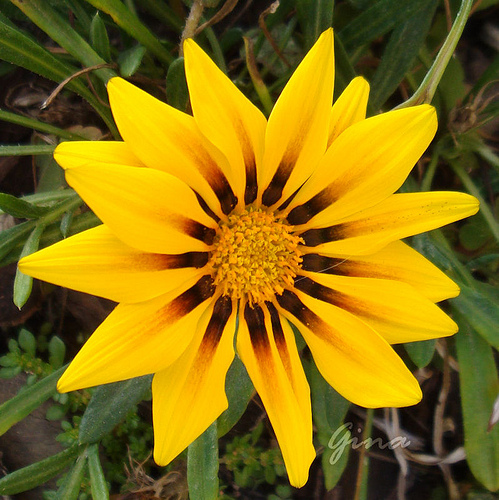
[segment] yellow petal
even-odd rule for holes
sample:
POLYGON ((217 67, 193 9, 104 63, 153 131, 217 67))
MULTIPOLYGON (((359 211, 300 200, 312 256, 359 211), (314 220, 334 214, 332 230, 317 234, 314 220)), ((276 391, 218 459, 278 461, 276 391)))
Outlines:
POLYGON ((412 193, 396 194, 371 208, 357 213, 340 221, 335 225, 325 228, 311 229, 301 234, 306 245, 313 248, 305 248, 305 252, 311 252, 337 256, 367 255, 380 250, 390 242, 437 228, 463 218, 473 215, 478 211, 479 203, 474 197, 464 193, 446 192, 426 192, 424 193, 412 193))
POLYGON ((179 359, 167 368, 155 374, 152 387, 153 397, 154 453, 154 459, 158 465, 166 465, 206 430, 209 425, 229 406, 225 392, 225 378, 234 356, 233 342, 235 329, 236 306, 232 306, 230 299, 222 297, 205 311, 197 327, 195 338, 179 359))
POLYGON ((451 335, 457 332, 457 325, 444 312, 428 299, 424 297, 408 284, 391 280, 332 275, 308 272, 308 276, 299 276, 295 281, 295 287, 311 296, 327 302, 350 312, 364 321, 391 344, 431 339, 451 335))
POLYGON ((108 83, 107 87, 113 115, 123 138, 129 147, 142 162, 149 167, 170 173, 182 180, 198 192, 215 212, 220 213, 220 202, 224 212, 228 213, 233 207, 235 203, 234 195, 227 179, 230 170, 224 158, 201 134, 192 116, 179 111, 120 78, 113 78, 108 83))
POLYGON ((215 222, 201 208, 194 193, 184 182, 166 173, 151 169, 108 164, 82 166, 66 170, 66 179, 69 185, 73 187, 96 214, 120 240, 129 245, 147 252, 174 254, 192 251, 206 251, 214 235, 215 222))
POLYGON ((416 162, 427 148, 437 129, 437 120, 434 108, 427 104, 415 107, 393 111, 369 118, 349 127, 335 140, 310 178, 300 190, 290 206, 291 210, 288 219, 291 224, 297 225, 307 223, 310 219, 310 227, 317 227, 332 224, 338 220, 375 205, 393 194, 403 183, 416 162))
POLYGON ((214 290, 211 284, 211 278, 203 277, 196 282, 191 280, 178 289, 146 302, 134 304, 120 304, 97 329, 79 352, 58 382, 58 391, 64 392, 127 379, 152 373, 163 370, 176 360, 186 349, 193 337, 200 318, 211 300, 214 290))
POLYGON ((329 29, 323 33, 298 67, 283 90, 270 115, 265 140, 265 152, 262 169, 259 173, 259 186, 263 203, 267 206, 273 205, 280 200, 286 200, 308 177, 316 167, 327 146, 329 124, 333 91, 334 71, 333 31, 329 29))
POLYGON ((118 302, 136 302, 145 301, 174 289, 186 281, 202 275, 199 268, 206 265, 208 253, 192 253, 177 255, 171 255, 144 253, 125 244, 113 235, 107 226, 102 225, 75 235, 26 257, 19 262, 19 269, 24 273, 38 279, 83 292, 103 297, 118 302))
POLYGON ((319 370, 328 383, 347 399, 361 406, 374 408, 381 407, 401 407, 415 404, 420 401, 422 394, 417 381, 388 343, 375 331, 365 323, 348 312, 298 291, 285 291, 277 300, 284 314, 297 326, 311 351, 319 370))
POLYGON ((301 487, 307 482, 310 466, 315 457, 315 452, 312 442, 312 422, 310 392, 298 354, 292 330, 286 321, 281 321, 274 305, 270 303, 266 306, 252 308, 246 305, 243 318, 241 318, 237 338, 237 350, 264 405, 280 446, 291 484, 296 487, 301 487))
POLYGON ((257 182, 256 175, 260 166, 263 150, 266 120, 262 113, 248 100, 192 39, 184 41, 185 69, 194 117, 203 134, 225 155, 232 171, 231 178, 240 202, 251 203, 256 198, 257 182))
POLYGON ((439 269, 426 258, 401 241, 394 241, 376 253, 362 256, 343 258, 328 257, 316 254, 306 254, 302 263, 303 270, 319 273, 326 273, 352 277, 361 277, 396 280, 409 284, 421 294, 434 302, 438 302, 449 298, 456 297, 459 293, 459 287, 439 269))
POLYGON ((89 164, 94 165, 102 163, 113 164, 119 164, 138 167, 143 167, 144 165, 134 154, 128 144, 124 142, 114 141, 67 141, 59 144, 54 151, 54 157, 57 162, 62 168, 66 169, 84 166, 89 164))
POLYGON ((357 77, 353 79, 333 105, 330 115, 329 129, 328 148, 336 138, 345 130, 352 125, 360 121, 365 119, 369 93, 369 84, 363 77, 357 77))

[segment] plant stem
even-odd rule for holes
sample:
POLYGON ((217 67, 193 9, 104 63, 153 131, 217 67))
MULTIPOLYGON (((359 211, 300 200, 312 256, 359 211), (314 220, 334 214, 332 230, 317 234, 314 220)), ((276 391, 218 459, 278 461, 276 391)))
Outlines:
POLYGON ((474 0, 463 0, 455 20, 449 33, 436 58, 433 64, 423 80, 420 86, 410 99, 399 105, 396 109, 417 105, 423 103, 431 103, 437 87, 443 75, 449 61, 453 54, 457 44, 460 38, 469 15, 474 0))

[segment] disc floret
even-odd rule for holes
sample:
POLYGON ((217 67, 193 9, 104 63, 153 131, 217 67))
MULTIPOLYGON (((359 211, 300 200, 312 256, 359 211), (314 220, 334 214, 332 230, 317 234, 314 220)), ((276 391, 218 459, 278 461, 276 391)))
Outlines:
POLYGON ((271 299, 276 294, 281 294, 286 286, 292 286, 302 261, 299 245, 302 241, 300 237, 296 236, 292 233, 293 226, 272 212, 258 208, 250 207, 238 213, 232 213, 226 221, 220 222, 214 242, 210 258, 215 285, 221 287, 223 295, 228 295, 235 299, 245 299, 251 304, 260 303, 271 299))

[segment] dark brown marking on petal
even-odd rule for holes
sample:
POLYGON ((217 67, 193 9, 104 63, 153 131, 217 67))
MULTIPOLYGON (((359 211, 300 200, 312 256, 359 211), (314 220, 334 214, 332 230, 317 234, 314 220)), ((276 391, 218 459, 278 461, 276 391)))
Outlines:
POLYGON ((208 183, 215 193, 220 202, 223 213, 227 215, 233 210, 237 203, 237 198, 234 193, 227 179, 219 169, 216 174, 211 177, 207 178, 208 183))
POLYGON ((301 188, 301 186, 292 194, 279 206, 277 210, 285 210, 294 198, 301 188))
POLYGON ((333 274, 345 276, 350 276, 354 274, 349 270, 353 267, 352 262, 346 259, 329 257, 317 254, 304 254, 302 257, 302 262, 301 266, 303 270, 307 271, 330 274, 333 274))
POLYGON ((165 311, 172 323, 183 317, 188 314, 203 302, 214 295, 215 289, 213 278, 209 275, 205 275, 197 281, 197 283, 174 299, 166 306, 165 311))
POLYGON ((345 239, 348 233, 347 234, 348 224, 339 224, 323 228, 315 229, 311 229, 304 232, 299 235, 304 239, 304 244, 307 246, 313 247, 324 243, 345 239))
POLYGON ((282 362, 286 373, 290 377, 292 373, 292 367, 290 355, 284 334, 282 327, 281 320, 278 312, 275 306, 271 302, 267 302, 266 304, 270 314, 272 329, 273 334, 277 349, 282 362))
POLYGON ((246 182, 244 198, 245 204, 248 205, 254 202, 257 196, 258 187, 257 186, 257 174, 255 158, 252 152, 251 157, 246 159, 245 160, 246 178, 246 182))
POLYGON ((237 200, 229 183, 225 175, 218 165, 208 152, 201 148, 191 148, 189 151, 191 159, 198 169, 201 174, 215 193, 220 202, 223 213, 226 214, 230 213, 237 204, 237 200))
POLYGON ((290 165, 283 159, 280 164, 271 181, 269 185, 265 190, 262 197, 262 201, 265 206, 271 206, 278 202, 282 195, 282 192, 292 170, 292 166, 290 165))
POLYGON ((210 255, 206 252, 188 252, 183 254, 173 255, 167 255, 155 254, 160 259, 161 267, 169 269, 173 269, 186 268, 190 267, 199 268, 204 267, 207 263, 210 255))
POLYGON ((202 197, 195 191, 196 196, 199 204, 206 214, 210 217, 218 224, 220 220, 220 219, 210 208, 202 197))
POLYGON ((303 303, 296 294, 289 290, 285 290, 282 295, 276 297, 279 305, 290 313, 300 322, 308 328, 313 334, 329 343, 334 343, 334 347, 349 354, 350 348, 340 333, 333 326, 328 324, 321 318, 306 306, 303 303))
POLYGON ((359 300, 357 300, 353 297, 346 294, 330 288, 316 282, 309 278, 304 277, 300 277, 300 279, 295 281, 295 287, 309 295, 323 301, 331 304, 348 311, 358 316, 366 317, 370 316, 368 305, 359 300))
POLYGON ((304 224, 320 212, 332 204, 335 200, 331 195, 330 189, 324 187, 324 189, 311 198, 310 200, 303 204, 294 208, 289 214, 287 218, 290 224, 297 225, 304 224))
POLYGON ((265 322, 264 313, 261 307, 256 304, 253 308, 248 304, 246 304, 244 312, 244 319, 247 323, 251 341, 254 350, 257 352, 262 350, 267 351, 270 346, 269 345, 265 322))
POLYGON ((201 343, 199 349, 204 355, 214 352, 217 348, 228 320, 232 312, 232 300, 227 296, 221 296, 216 301, 214 305, 212 314, 201 343))
POLYGON ((216 233, 215 229, 210 228, 198 222, 193 220, 186 217, 181 217, 181 223, 182 229, 184 233, 209 245, 213 245, 214 238, 216 233))

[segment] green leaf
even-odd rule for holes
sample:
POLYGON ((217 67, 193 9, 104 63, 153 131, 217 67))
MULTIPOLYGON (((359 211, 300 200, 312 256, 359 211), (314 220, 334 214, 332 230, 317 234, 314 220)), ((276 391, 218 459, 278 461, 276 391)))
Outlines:
POLYGON ((51 207, 41 207, 8 194, 4 193, 0 193, 0 210, 15 217, 24 218, 35 219, 47 214, 51 211, 51 207))
POLYGON ((217 420, 218 437, 221 437, 231 430, 233 426, 237 423, 243 414, 254 392, 253 385, 241 360, 237 356, 229 368, 226 379, 226 393, 228 400, 228 407, 217 420))
POLYGON ((437 5, 437 0, 422 0, 418 3, 418 11, 404 22, 395 28, 385 49, 380 63, 372 80, 370 98, 375 108, 381 108, 389 96, 394 92, 409 70, 423 43, 430 28, 432 19, 437 5))
POLYGON ((78 455, 78 445, 72 447, 41 461, 23 468, 11 473, 0 479, 0 494, 5 495, 14 495, 34 488, 46 482, 60 473, 73 462, 74 458, 78 455))
POLYGON ((81 420, 79 432, 79 439, 80 443, 93 443, 97 442, 120 422, 124 419, 126 415, 136 404, 142 400, 149 389, 151 385, 152 375, 147 375, 120 382, 99 386, 94 392, 89 404, 81 420))
POLYGON ((125 51, 121 52, 118 58, 118 62, 120 69, 120 74, 124 77, 128 77, 134 74, 138 69, 146 52, 146 48, 141 45, 138 45, 134 47, 125 51))
POLYGON ((94 444, 88 447, 88 462, 90 477, 90 481, 92 496, 92 500, 109 500, 109 493, 102 468, 99 457, 98 444, 94 444))
POLYGON ((16 156, 39 155, 45 155, 52 154, 55 149, 55 146, 49 145, 20 145, 16 146, 0 145, 0 156, 16 156))
MULTIPOLYGON (((64 19, 56 10, 51 7, 50 3, 43 0, 11 0, 28 18, 48 35, 53 40, 66 50, 76 59, 88 67, 107 63, 93 49, 74 29, 71 25, 68 20, 64 19)), ((104 68, 95 71, 95 74, 105 83, 111 78, 116 75, 114 71, 108 68, 104 68)))
POLYGON ((63 483, 59 489, 56 496, 56 500, 77 500, 80 493, 87 460, 86 453, 81 453, 78 457, 75 463, 67 475, 63 483))
POLYGON ((428 365, 432 360, 435 349, 436 343, 436 339, 430 339, 430 340, 414 342, 406 343, 405 342, 404 347, 408 354, 411 359, 418 368, 422 368, 428 365))
POLYGON ((50 365, 56 369, 63 365, 66 349, 64 342, 57 336, 53 336, 50 341, 48 345, 49 357, 49 361, 50 365))
POLYGON ((499 489, 499 426, 497 425, 487 432, 488 422, 492 412, 499 385, 498 377, 492 349, 483 338, 476 334, 470 327, 462 315, 458 313, 456 316, 460 329, 459 333, 455 337, 456 347, 459 365, 459 374, 465 438, 464 443, 469 467, 474 475, 488 490, 495 491, 499 489))
POLYGON ((107 62, 111 62, 111 52, 109 40, 106 29, 105 24, 99 14, 98 11, 93 18, 90 27, 90 37, 91 45, 100 56, 107 62))
POLYGON ((185 112, 189 98, 189 96, 186 79, 184 63, 184 58, 180 57, 171 64, 168 70, 166 80, 166 92, 168 103, 172 106, 180 110, 185 112))
POLYGON ((9 400, 0 405, 0 436, 15 424, 23 419, 35 409, 52 396, 56 391, 56 383, 64 371, 67 365, 66 365, 23 391, 9 400))
POLYGON ((460 283, 461 291, 459 296, 451 300, 451 305, 454 311, 458 312, 464 315, 467 321, 475 330, 479 334, 489 343, 497 349, 499 349, 499 298, 492 294, 494 290, 487 284, 476 282, 474 288, 461 284, 460 283))
POLYGON ((305 47, 308 51, 312 46, 319 37, 321 33, 332 26, 334 5, 334 0, 302 0, 296 3, 297 14, 305 36, 305 47))
MULTIPOLYGON (((18 268, 17 268, 14 282, 13 293, 13 303, 20 309, 25 305, 31 293, 33 281, 32 277, 22 273, 18 268)), ((37 251, 39 247, 40 239, 45 228, 44 224, 37 224, 36 226, 26 241, 20 256, 21 258, 29 255, 37 251)))
POLYGON ((188 447, 187 462, 187 478, 189 490, 189 498, 192 500, 214 500, 218 498, 218 464, 218 456, 217 423, 215 422, 188 447))
MULTIPOLYGON (((78 70, 77 68, 61 61, 54 56, 46 49, 16 27, 0 12, 0 58, 13 64, 29 70, 53 81, 60 82, 78 70)), ((73 90, 91 102, 96 100, 89 90, 78 80, 74 80, 67 84, 68 88, 73 90)))
POLYGON ((0 109, 0 120, 20 125, 30 129, 37 130, 46 133, 51 134, 70 140, 83 140, 83 137, 75 133, 59 128, 47 123, 45 123, 33 118, 27 117, 14 113, 0 109))
POLYGON ((317 436, 319 441, 324 447, 322 462, 326 486, 328 490, 332 489, 340 478, 348 460, 349 446, 342 445, 343 436, 350 435, 343 425, 343 422, 351 403, 337 393, 324 379, 313 362, 304 360, 303 365, 311 388, 312 408, 314 423, 317 428, 317 436), (339 450, 338 445, 342 446, 339 450))
POLYGON ((126 6, 121 0, 86 0, 95 7, 111 16, 118 26, 145 47, 161 61, 167 65, 173 61, 173 57, 163 46, 152 32, 143 24, 139 20, 126 6))
POLYGON ((22 328, 19 334, 18 339, 19 344, 24 351, 32 357, 35 357, 36 353, 36 348, 37 344, 36 339, 32 333, 28 329, 22 328))
POLYGON ((387 33, 402 22, 416 14, 419 10, 420 2, 416 2, 412 0, 380 0, 375 2, 371 2, 369 7, 354 19, 344 28, 340 31, 338 35, 347 51, 350 52, 365 44, 369 43, 375 39, 387 33))

